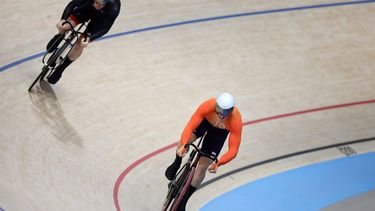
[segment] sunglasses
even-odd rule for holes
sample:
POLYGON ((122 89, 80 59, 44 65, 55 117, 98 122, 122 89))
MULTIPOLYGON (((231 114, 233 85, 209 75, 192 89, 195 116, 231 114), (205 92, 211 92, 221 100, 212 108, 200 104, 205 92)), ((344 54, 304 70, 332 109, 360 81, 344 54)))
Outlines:
POLYGON ((229 109, 225 109, 221 108, 217 103, 215 106, 215 110, 217 114, 220 118, 224 118, 230 115, 234 108, 233 107, 229 109))
POLYGON ((101 6, 105 6, 107 4, 102 0, 94 0, 94 2, 101 6))

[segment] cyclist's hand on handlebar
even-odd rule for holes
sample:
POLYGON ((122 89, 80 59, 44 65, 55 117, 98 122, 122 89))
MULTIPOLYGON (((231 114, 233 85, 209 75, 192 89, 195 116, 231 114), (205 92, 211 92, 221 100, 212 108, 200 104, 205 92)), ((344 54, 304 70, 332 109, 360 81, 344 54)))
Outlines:
POLYGON ((59 33, 63 33, 64 31, 63 27, 63 23, 66 21, 62 19, 63 20, 60 20, 56 25, 57 30, 58 28, 59 33))
POLYGON ((87 47, 87 46, 90 41, 90 37, 88 36, 87 36, 81 40, 81 46, 83 47, 87 47))
POLYGON ((218 164, 216 163, 212 163, 209 168, 208 171, 211 173, 216 173, 217 172, 218 164))
POLYGON ((181 147, 177 150, 177 155, 181 157, 184 157, 187 151, 187 149, 183 146, 181 147))
POLYGON ((56 27, 59 31, 59 33, 62 33, 70 29, 71 28, 69 24, 63 24, 67 21, 63 19, 61 20, 57 23, 56 27))
POLYGON ((61 20, 56 24, 56 28, 60 30, 63 26, 63 23, 66 21, 62 19, 63 20, 61 20))

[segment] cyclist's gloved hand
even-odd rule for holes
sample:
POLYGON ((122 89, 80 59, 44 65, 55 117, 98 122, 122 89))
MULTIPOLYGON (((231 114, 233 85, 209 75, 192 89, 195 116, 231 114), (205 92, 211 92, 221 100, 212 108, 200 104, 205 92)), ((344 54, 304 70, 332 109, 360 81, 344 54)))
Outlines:
POLYGON ((209 168, 208 171, 211 173, 216 173, 217 172, 218 164, 216 163, 212 163, 209 168))
POLYGON ((177 155, 181 157, 184 157, 187 152, 187 149, 183 146, 181 147, 177 150, 177 155))

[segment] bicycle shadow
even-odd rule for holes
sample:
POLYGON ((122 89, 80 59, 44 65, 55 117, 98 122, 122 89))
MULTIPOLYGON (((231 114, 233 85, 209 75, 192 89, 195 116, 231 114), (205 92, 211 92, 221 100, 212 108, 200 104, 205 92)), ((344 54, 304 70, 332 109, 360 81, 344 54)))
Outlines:
POLYGON ((40 86, 36 86, 32 92, 29 92, 29 96, 33 105, 33 109, 37 112, 38 116, 49 126, 51 134, 56 138, 61 141, 65 143, 71 143, 83 149, 83 141, 82 139, 76 130, 69 122, 64 115, 64 113, 55 93, 49 83, 43 80, 40 81, 40 86))

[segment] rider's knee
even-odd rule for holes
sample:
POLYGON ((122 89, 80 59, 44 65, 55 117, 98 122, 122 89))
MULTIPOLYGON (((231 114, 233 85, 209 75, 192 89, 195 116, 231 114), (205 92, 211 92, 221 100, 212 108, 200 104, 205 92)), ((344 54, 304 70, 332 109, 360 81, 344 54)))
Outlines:
POLYGON ((204 175, 207 170, 209 166, 210 165, 202 164, 198 164, 196 169, 196 173, 202 175, 204 175))

